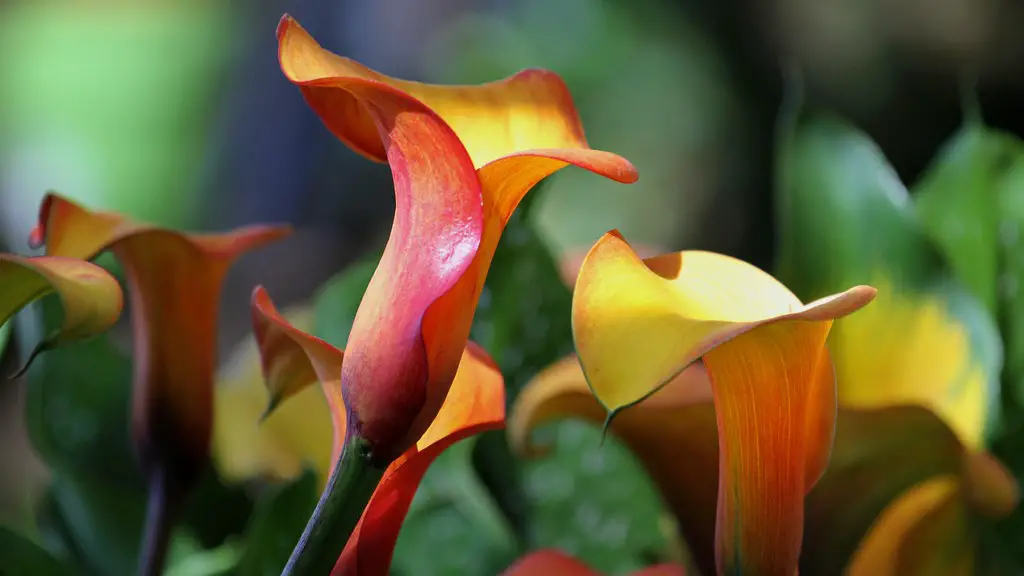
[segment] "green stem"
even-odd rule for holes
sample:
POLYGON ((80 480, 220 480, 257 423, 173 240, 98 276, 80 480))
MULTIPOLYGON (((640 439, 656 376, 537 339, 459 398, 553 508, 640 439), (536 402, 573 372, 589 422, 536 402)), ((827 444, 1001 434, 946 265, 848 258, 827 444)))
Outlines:
POLYGON ((384 468, 372 462, 369 446, 365 440, 357 437, 347 440, 341 457, 333 470, 327 485, 310 519, 281 576, 326 576, 330 574, 384 472, 384 468))

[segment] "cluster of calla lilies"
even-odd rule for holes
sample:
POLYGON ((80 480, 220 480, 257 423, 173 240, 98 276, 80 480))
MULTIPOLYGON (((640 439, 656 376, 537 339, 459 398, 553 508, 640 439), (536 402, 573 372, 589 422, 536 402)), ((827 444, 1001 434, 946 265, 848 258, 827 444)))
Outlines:
MULTIPOLYGON (((535 427, 573 417, 600 424, 636 453, 674 514, 690 555, 689 565, 653 565, 641 574, 833 574, 844 570, 857 575, 971 573, 977 551, 972 544, 972 517, 1003 517, 1018 505, 1016 481, 982 445, 985 400, 968 385, 953 401, 914 395, 915 378, 898 357, 879 355, 890 363, 869 367, 857 353, 897 318, 902 329, 942 353, 944 344, 961 338, 932 303, 909 300, 879 279, 877 287, 855 286, 805 304, 772 276, 740 260, 710 252, 686 251, 642 259, 617 231, 599 239, 576 267, 571 320, 577 353, 543 370, 515 399, 508 421, 508 441, 523 457, 543 456, 530 437, 535 427), (926 476, 900 469, 901 451, 919 445, 937 454, 926 476), (851 510, 842 501, 854 489, 865 492, 865 503, 851 510), (887 483, 864 485, 879 467, 895 471, 887 483), (885 390, 910 391, 887 403, 885 390)), ((402 522, 429 464, 449 445, 474 434, 506 426, 506 400, 502 375, 485 350, 469 341, 470 329, 492 258, 510 216, 533 185, 569 164, 628 185, 639 177, 631 163, 617 154, 590 149, 565 83, 550 71, 530 70, 481 86, 435 86, 391 78, 323 49, 297 22, 286 16, 278 28, 280 66, 330 131, 358 154, 391 167, 397 204, 390 238, 355 316, 345 351, 299 329, 259 286, 250 305, 269 403, 263 417, 319 385, 333 424, 320 501, 283 572, 296 575, 387 575, 402 522)), ((287 226, 255 226, 220 234, 190 234, 148 226, 50 194, 44 199, 30 244, 45 247, 45 256, 0 256, 0 319, 48 293, 57 293, 65 311, 63 322, 31 355, 106 331, 120 316, 124 301, 118 281, 90 260, 110 250, 125 270, 134 332, 133 437, 150 489, 162 502, 183 498, 210 457, 215 416, 232 408, 215 406, 216 322, 222 279, 237 256, 287 236, 287 226)), ((509 575, 594 574, 584 563, 552 548, 527 555, 507 569, 509 575)), ((151 522, 139 573, 157 574, 165 561, 168 517, 151 522)), ((927 379, 970 368, 952 351, 927 379)))

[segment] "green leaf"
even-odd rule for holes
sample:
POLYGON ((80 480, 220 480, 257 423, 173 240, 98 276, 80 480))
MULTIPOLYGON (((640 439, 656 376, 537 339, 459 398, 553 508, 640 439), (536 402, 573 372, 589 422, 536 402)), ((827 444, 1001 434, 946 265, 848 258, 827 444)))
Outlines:
POLYGON ((344 349, 360 302, 377 267, 382 254, 376 254, 364 258, 347 266, 343 271, 337 274, 321 287, 314 299, 314 335, 322 339, 340 349, 344 349))
MULTIPOLYGON (((950 314, 968 328, 973 354, 987 374, 987 396, 993 409, 998 399, 999 379, 1003 358, 1000 337, 993 318, 986 313, 977 296, 973 295, 946 265, 938 249, 925 232, 908 193, 878 147, 866 135, 832 115, 792 109, 782 116, 779 147, 780 177, 777 204, 779 243, 778 277, 806 302, 858 284, 870 284, 884 279, 891 283, 890 289, 912 295, 937 295, 947 306, 950 314)), ((929 185, 938 194, 934 176, 929 185)))
POLYGON ((940 247, 955 273, 981 301, 992 315, 996 313, 997 291, 999 271, 999 192, 1008 168, 1012 165, 1015 148, 1009 138, 979 124, 969 123, 956 133, 940 152, 921 180, 914 188, 914 200, 924 230, 940 247))
POLYGON ((196 540, 185 538, 179 538, 174 541, 175 548, 171 552, 171 557, 163 576, 227 576, 235 573, 235 569, 242 556, 242 550, 240 545, 234 542, 229 542, 212 549, 203 549, 196 540))
POLYGON ((303 474, 287 485, 278 486, 258 500, 245 534, 245 550, 238 565, 237 574, 248 576, 277 576, 282 572, 316 505, 319 496, 316 473, 307 469, 303 474))
POLYGON ((15 575, 50 576, 63 576, 74 572, 72 568, 37 544, 7 527, 0 525, 0 573, 15 575))
POLYGON ((393 569, 397 574, 435 576, 498 573, 518 556, 519 549, 510 525, 486 488, 480 481, 472 464, 472 453, 479 435, 457 443, 445 450, 431 466, 421 483, 402 528, 394 553, 393 569), (451 553, 438 554, 442 549, 451 553))
POLYGON ((11 322, 5 322, 4 324, 0 324, 0 361, 2 361, 4 356, 5 351, 10 338, 11 322))
MULTIPOLYGON (((134 573, 145 506, 145 492, 129 437, 131 364, 129 359, 113 347, 107 335, 57 348, 41 358, 29 369, 26 399, 26 422, 30 439, 37 452, 54 472, 53 494, 55 503, 84 565, 93 573, 114 575, 134 573)), ((19 338, 34 339, 33 331, 50 324, 61 314, 59 304, 54 298, 46 298, 33 306, 37 318, 26 317, 16 332, 19 338)))
POLYGON ((855 284, 871 282, 881 269, 898 288, 919 287, 930 282, 941 267, 940 256, 921 231, 906 189, 878 147, 864 134, 837 117, 829 114, 792 110, 782 116, 778 149, 779 175, 776 210, 778 235, 777 276, 804 301, 809 301, 855 284))
POLYGON ((525 488, 533 514, 529 538, 530 548, 554 547, 570 553, 602 573, 629 574, 654 560, 663 560, 670 542, 660 526, 667 513, 658 491, 633 454, 614 437, 603 438, 600 428, 583 422, 566 421, 542 428, 534 435, 538 444, 554 448, 550 455, 526 463, 524 473, 525 488))

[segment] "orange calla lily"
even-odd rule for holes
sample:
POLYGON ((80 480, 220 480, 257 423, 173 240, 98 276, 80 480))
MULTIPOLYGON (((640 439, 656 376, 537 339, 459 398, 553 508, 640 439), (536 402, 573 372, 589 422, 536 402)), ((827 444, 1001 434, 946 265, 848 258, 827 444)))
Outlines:
MULTIPOLYGON (((332 572, 336 575, 387 574, 399 530, 421 480, 430 464, 448 446, 473 434, 502 427, 504 423, 504 387, 500 372, 484 351, 470 341, 464 351, 449 393, 435 419, 413 446, 389 464, 369 498, 358 522, 332 572)), ((339 377, 344 355, 342 351, 293 327, 276 309, 266 292, 260 288, 253 296, 253 320, 257 342, 261 350, 266 381, 272 397, 286 399, 318 381, 330 407, 335 433, 333 461, 337 463, 346 439, 351 433, 346 414, 346 405, 339 377)))
POLYGON ((123 306, 123 295, 116 279, 100 267, 78 259, 46 256, 30 258, 16 256, 11 254, 0 254, 0 326, 4 325, 17 311, 30 303, 54 292, 60 300, 64 311, 64 318, 61 326, 37 345, 22 369, 27 368, 32 358, 41 352, 68 342, 84 339, 103 332, 117 321, 123 306))
POLYGON ((542 70, 527 70, 504 80, 478 86, 438 86, 393 79, 321 48, 294 20, 285 15, 278 28, 280 65, 286 77, 297 85, 329 130, 355 151, 372 160, 390 163, 395 182, 396 212, 389 241, 354 321, 340 381, 354 421, 349 424, 370 444, 374 458, 389 462, 415 443, 435 419, 457 370, 491 259, 505 225, 522 198, 537 182, 570 163, 621 182, 635 182, 638 173, 628 161, 614 154, 590 149, 569 93, 559 76, 542 70))
MULTIPOLYGON (((502 576, 600 576, 600 574, 579 561, 557 550, 547 549, 536 551, 522 558, 506 570, 502 576)), ((681 567, 669 565, 658 565, 632 572, 630 576, 685 576, 685 572, 681 567)))
POLYGON ((593 394, 609 412, 609 419, 655 392, 698 359, 703 359, 711 384, 718 426, 719 474, 716 544, 716 564, 720 573, 793 574, 797 568, 803 529, 804 497, 826 468, 833 441, 836 407, 834 372, 825 344, 833 320, 865 306, 876 294, 873 288, 862 286, 804 305, 776 279, 749 264, 717 254, 687 251, 641 261, 621 236, 612 231, 597 242, 582 264, 573 298, 573 332, 581 364, 593 394))
POLYGON ((151 484, 151 513, 143 561, 145 573, 155 573, 163 563, 171 515, 208 460, 211 435, 216 357, 216 325, 222 281, 232 262, 240 255, 289 234, 288 227, 252 226, 224 234, 187 234, 134 222, 115 213, 92 211, 52 193, 43 199, 38 223, 29 242, 35 246, 45 244, 47 255, 89 260, 110 249, 125 268, 132 303, 134 342, 134 376, 132 406, 133 436, 143 468, 151 484))

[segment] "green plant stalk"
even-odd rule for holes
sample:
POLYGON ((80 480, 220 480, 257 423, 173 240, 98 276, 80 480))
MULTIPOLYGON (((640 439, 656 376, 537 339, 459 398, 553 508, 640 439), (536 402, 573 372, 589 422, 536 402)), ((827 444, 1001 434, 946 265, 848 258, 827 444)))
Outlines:
POLYGON ((332 570, 380 480, 385 468, 372 461, 368 443, 363 438, 353 437, 346 441, 341 457, 333 469, 327 485, 307 525, 283 571, 281 576, 327 576, 332 570))

